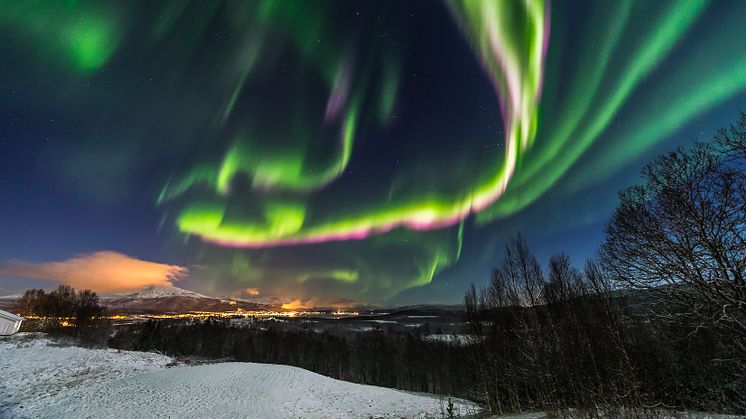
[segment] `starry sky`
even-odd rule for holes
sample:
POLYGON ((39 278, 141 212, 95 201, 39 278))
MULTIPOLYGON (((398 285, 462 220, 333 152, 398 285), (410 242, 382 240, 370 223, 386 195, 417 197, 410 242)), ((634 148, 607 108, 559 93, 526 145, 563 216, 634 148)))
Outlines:
POLYGON ((506 240, 521 231, 542 261, 562 250, 579 263, 594 254, 619 190, 637 181, 640 167, 658 153, 708 137, 746 108, 746 2, 718 0, 592 2, 572 0, 355 1, 351 0, 152 1, 0 0, 0 295, 60 282, 107 291, 171 284, 210 294, 293 301, 299 306, 370 304, 457 303, 470 283, 485 284, 506 240))

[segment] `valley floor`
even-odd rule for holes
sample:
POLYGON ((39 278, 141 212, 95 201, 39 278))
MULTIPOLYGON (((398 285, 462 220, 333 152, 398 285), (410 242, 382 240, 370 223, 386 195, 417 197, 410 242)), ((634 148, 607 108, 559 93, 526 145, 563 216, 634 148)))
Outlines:
MULTIPOLYGON (((392 389, 344 382, 291 366, 249 363, 223 363, 195 366, 175 366, 172 358, 159 354, 101 349, 89 349, 68 345, 34 334, 20 334, 0 339, 0 417, 90 417, 101 418, 144 417, 214 417, 279 418, 366 418, 373 417, 418 418, 447 416, 448 399, 436 396, 413 394, 392 389)), ((461 400, 453 400, 454 413, 458 415, 475 414, 479 409, 475 404, 461 400)))

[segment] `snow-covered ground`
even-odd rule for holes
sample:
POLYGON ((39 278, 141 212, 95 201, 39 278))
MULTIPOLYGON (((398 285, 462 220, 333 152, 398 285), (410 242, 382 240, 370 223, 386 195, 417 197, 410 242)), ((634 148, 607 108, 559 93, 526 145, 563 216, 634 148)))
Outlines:
MULTIPOLYGON (((681 411, 673 412, 649 411, 642 415, 638 412, 632 412, 628 415, 622 417, 646 417, 662 419, 743 419, 744 415, 732 415, 716 414, 700 412, 687 412, 681 411)), ((542 412, 526 412, 526 413, 495 416, 488 417, 487 419, 549 419, 557 417, 557 415, 552 415, 542 412)), ((567 414, 571 417, 586 417, 573 410, 567 414)), ((603 416, 601 418, 607 418, 603 416)))
POLYGON ((164 368, 173 359, 159 354, 110 350, 93 350, 72 346, 65 346, 37 334, 20 333, 13 336, 0 338, 0 417, 32 417, 43 416, 49 406, 63 402, 71 402, 66 394, 77 388, 91 388, 112 382, 117 379, 164 368))
MULTIPOLYGON (((25 334, 0 339, 0 417, 89 417, 93 418, 150 417, 349 418, 390 417, 402 418, 440 417, 445 416, 448 400, 434 396, 413 394, 386 388, 362 385, 336 380, 295 367, 248 363, 226 363, 165 368, 173 359, 158 354, 110 350, 94 350, 71 346, 62 346, 47 338, 25 334)), ((473 414, 479 409, 469 402, 453 400, 455 411, 461 414, 473 414)))

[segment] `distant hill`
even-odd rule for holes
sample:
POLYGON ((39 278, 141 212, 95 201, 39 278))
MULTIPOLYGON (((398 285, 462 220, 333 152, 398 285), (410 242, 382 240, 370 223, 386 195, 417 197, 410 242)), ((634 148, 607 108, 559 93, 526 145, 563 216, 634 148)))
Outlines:
POLYGON ((9 295, 7 296, 0 296, 0 309, 2 309, 14 313, 18 313, 20 308, 19 302, 22 295, 9 295))
POLYGON ((370 320, 374 319, 401 322, 411 322, 415 321, 436 323, 461 322, 464 316, 464 305, 453 305, 423 304, 398 307, 392 307, 384 309, 380 308, 376 308, 368 310, 364 309, 357 310, 361 313, 356 319, 359 320, 370 320))
POLYGON ((212 297, 176 287, 150 287, 130 293, 102 295, 101 301, 107 308, 110 313, 117 314, 141 314, 172 313, 199 311, 212 311, 216 312, 229 311, 234 311, 239 308, 247 310, 254 310, 272 308, 267 305, 238 300, 212 297))
MULTIPOLYGON (((218 312, 234 311, 239 308, 245 310, 281 310, 282 301, 276 299, 264 297, 253 299, 226 296, 222 297, 212 297, 174 286, 170 287, 151 286, 132 292, 99 294, 101 304, 106 306, 109 314, 155 314, 180 313, 201 311, 218 312)), ((345 311, 357 311, 361 320, 369 318, 394 320, 438 318, 442 321, 462 321, 464 309, 463 305, 428 305, 424 304, 399 307, 381 308, 366 306, 348 307, 345 311)), ((0 309, 16 312, 20 310, 20 294, 0 297, 0 309)), ((333 307, 328 308, 318 307, 314 310, 335 311, 333 307)))
POLYGON ((208 299, 214 298, 196 292, 173 286, 169 287, 150 286, 137 291, 126 293, 119 293, 101 294, 101 298, 105 300, 118 299, 148 299, 157 298, 180 297, 184 297, 208 299))
MULTIPOLYGON (((176 287, 160 287, 152 286, 134 292, 126 293, 104 294, 100 295, 102 305, 106 306, 109 314, 151 314, 178 313, 200 311, 210 311, 215 312, 234 311, 238 309, 250 310, 271 309, 278 307, 241 300, 211 297, 191 291, 176 287)), ((20 309, 20 294, 11 296, 0 297, 0 308, 15 312, 20 309)))

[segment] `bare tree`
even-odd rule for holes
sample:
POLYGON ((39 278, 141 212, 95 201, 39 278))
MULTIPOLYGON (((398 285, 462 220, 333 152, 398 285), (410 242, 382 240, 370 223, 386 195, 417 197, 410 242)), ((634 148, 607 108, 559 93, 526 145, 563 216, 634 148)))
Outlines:
POLYGON ((728 130, 720 130, 712 143, 697 143, 688 151, 681 148, 659 157, 644 168, 642 184, 630 188, 620 194, 620 203, 605 229, 606 240, 602 248, 602 256, 605 266, 616 279, 639 289, 649 290, 656 297, 655 314, 670 322, 691 322, 690 333, 695 333, 704 327, 712 327, 730 336, 735 358, 746 358, 746 194, 746 115, 742 114, 739 122, 728 130))

